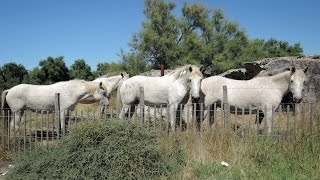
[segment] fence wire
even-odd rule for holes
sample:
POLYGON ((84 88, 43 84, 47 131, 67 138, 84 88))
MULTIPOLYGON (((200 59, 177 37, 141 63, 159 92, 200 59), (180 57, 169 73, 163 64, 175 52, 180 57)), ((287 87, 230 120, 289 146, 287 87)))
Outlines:
MULTIPOLYGON (((273 111, 270 124, 271 132, 265 130, 269 128, 263 113, 263 107, 258 107, 246 109, 235 107, 221 108, 221 104, 214 104, 210 107, 206 107, 202 104, 181 104, 173 114, 168 113, 170 108, 166 105, 142 106, 140 105, 127 107, 127 111, 124 117, 125 120, 134 121, 141 123, 151 129, 159 131, 172 133, 171 122, 173 115, 175 118, 175 133, 194 132, 201 134, 212 131, 217 128, 231 129, 238 135, 244 138, 249 134, 254 134, 259 137, 272 137, 281 140, 283 139, 288 140, 295 137, 305 131, 319 130, 320 121, 319 108, 319 104, 309 103, 301 103, 299 104, 281 105, 278 107, 273 107, 273 111)), ((60 122, 54 110, 38 110, 34 111, 24 110, 19 124, 15 116, 9 109, 0 109, 1 113, 0 126, 0 135, 2 148, 17 151, 22 151, 31 150, 38 146, 45 146, 66 135, 80 122, 118 120, 119 118, 119 110, 111 109, 105 109, 103 115, 101 109, 97 108, 95 109, 67 111, 61 113, 66 114, 66 122, 60 122), (62 123, 65 128, 61 128, 62 123)))

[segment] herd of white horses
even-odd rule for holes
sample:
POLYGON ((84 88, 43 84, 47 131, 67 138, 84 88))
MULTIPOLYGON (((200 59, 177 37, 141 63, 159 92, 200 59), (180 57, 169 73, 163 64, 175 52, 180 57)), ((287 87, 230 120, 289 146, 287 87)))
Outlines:
MULTIPOLYGON (((109 103, 108 100, 112 91, 118 88, 117 97, 122 106, 119 116, 120 120, 124 118, 129 106, 133 106, 139 104, 140 96, 139 89, 141 86, 144 90, 144 101, 145 105, 158 105, 166 104, 169 109, 169 117, 172 131, 175 131, 176 117, 176 113, 179 105, 184 104, 191 101, 195 103, 203 103, 205 110, 214 103, 221 103, 223 100, 223 86, 227 86, 227 100, 230 107, 242 109, 260 110, 263 114, 262 118, 266 119, 266 132, 270 134, 271 130, 272 113, 280 104, 283 97, 286 93, 291 92, 295 101, 300 102, 303 96, 302 93, 308 79, 306 75, 307 67, 303 69, 293 67, 286 69, 278 74, 267 76, 261 76, 248 80, 236 80, 230 79, 220 76, 213 76, 205 78, 202 73, 202 69, 194 65, 186 65, 172 71, 171 73, 161 77, 135 76, 129 78, 128 74, 123 72, 118 75, 108 77, 104 76, 98 78, 92 81, 74 80, 60 82, 50 85, 38 85, 22 84, 15 86, 10 89, 3 91, 2 98, 1 109, 9 108, 14 114, 14 120, 11 120, 10 127, 15 130, 19 129, 19 126, 24 109, 40 112, 42 110, 54 111, 55 105, 55 93, 60 93, 60 120, 63 122, 68 114, 69 110, 73 110, 78 103, 83 103, 87 104, 97 102, 103 107, 107 107, 109 103)), ((207 111, 204 111, 204 120, 208 114, 207 111)), ((62 123, 61 124, 61 128, 65 128, 62 123)))

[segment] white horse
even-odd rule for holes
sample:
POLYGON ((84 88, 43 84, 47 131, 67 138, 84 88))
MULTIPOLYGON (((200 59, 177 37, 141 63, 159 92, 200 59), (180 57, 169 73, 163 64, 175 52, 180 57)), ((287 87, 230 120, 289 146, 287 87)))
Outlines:
POLYGON ((194 101, 198 101, 200 98, 200 83, 203 76, 201 72, 201 69, 193 65, 187 65, 180 68, 178 68, 167 75, 160 77, 134 76, 123 82, 120 88, 119 92, 121 101, 123 106, 119 116, 120 119, 123 119, 126 112, 128 108, 127 107, 131 105, 138 105, 140 98, 139 87, 143 87, 144 91, 144 101, 146 105, 152 105, 167 104, 170 109, 169 115, 171 123, 171 128, 173 132, 175 130, 176 112, 180 103, 185 103, 188 99, 190 93, 194 101))
MULTIPOLYGON (((295 101, 300 102, 302 98, 302 94, 305 84, 308 80, 306 75, 307 67, 304 69, 297 69, 293 67, 289 70, 272 76, 258 77, 248 80, 236 80, 230 79, 220 76, 213 76, 203 79, 201 83, 201 89, 202 93, 200 102, 203 102, 206 110, 207 110, 210 105, 217 103, 219 106, 223 100, 223 86, 227 86, 227 98, 230 108, 236 108, 248 110, 251 106, 251 110, 255 111, 259 109, 263 114, 263 116, 259 117, 259 124, 265 116, 266 118, 267 133, 271 133, 271 129, 272 113, 279 105, 284 95, 288 92, 292 92, 295 101)), ((207 111, 203 115, 207 116, 207 111)))
MULTIPOLYGON (((110 98, 111 92, 118 88, 121 83, 125 80, 129 78, 129 74, 126 73, 126 72, 122 72, 118 75, 114 75, 108 74, 100 77, 92 81, 93 82, 102 82, 102 83, 106 88, 106 94, 107 98, 110 98)), ((80 100, 79 103, 84 104, 89 104, 97 102, 98 100, 92 97, 92 96, 90 97, 85 97, 80 100)))
POLYGON ((14 121, 11 121, 10 125, 12 130, 18 130, 23 112, 25 108, 33 111, 40 110, 46 110, 50 112, 53 112, 55 108, 55 93, 60 93, 60 111, 61 127, 63 130, 64 126, 65 117, 68 116, 68 110, 73 110, 79 100, 83 99, 87 97, 91 97, 96 100, 99 100, 101 106, 107 106, 109 102, 106 96, 106 87, 100 82, 90 82, 82 80, 72 80, 70 81, 60 82, 50 85, 38 85, 22 84, 15 86, 10 89, 6 90, 2 94, 2 109, 10 108, 14 115, 14 121))

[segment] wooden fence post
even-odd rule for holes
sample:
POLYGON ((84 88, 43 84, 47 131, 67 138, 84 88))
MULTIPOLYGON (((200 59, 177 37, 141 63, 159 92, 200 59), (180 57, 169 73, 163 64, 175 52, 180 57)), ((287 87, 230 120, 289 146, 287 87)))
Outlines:
POLYGON ((224 119, 224 127, 230 127, 230 107, 228 103, 227 90, 227 86, 223 86, 223 103, 224 119))
POLYGON ((164 76, 164 65, 162 63, 160 66, 160 76, 164 76))
POLYGON ((60 128, 60 93, 55 93, 55 112, 54 110, 55 114, 55 126, 57 130, 57 134, 59 138, 60 128))
POLYGON ((140 97, 139 103, 140 107, 140 113, 141 123, 144 124, 144 104, 145 106, 144 99, 144 89, 143 87, 139 87, 140 97))

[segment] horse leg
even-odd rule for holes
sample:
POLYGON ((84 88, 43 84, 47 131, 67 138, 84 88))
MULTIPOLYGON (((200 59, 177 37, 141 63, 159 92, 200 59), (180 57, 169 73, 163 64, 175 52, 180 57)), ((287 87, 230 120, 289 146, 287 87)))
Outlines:
POLYGON ((209 105, 208 107, 208 111, 209 117, 208 118, 210 127, 214 127, 214 126, 215 118, 214 120, 215 116, 215 112, 216 113, 212 107, 214 105, 209 105))
POLYGON ((265 125, 266 127, 266 131, 269 136, 272 132, 272 116, 273 114, 272 109, 268 109, 267 112, 264 113, 266 118, 265 117, 266 121, 265 120, 266 125, 265 125))
POLYGON ((178 104, 176 103, 169 105, 170 112, 169 112, 171 127, 171 131, 174 132, 175 132, 176 120, 176 112, 178 108, 178 104))
POLYGON ((124 119, 125 115, 128 110, 127 106, 126 108, 127 105, 123 105, 120 112, 119 117, 119 119, 124 119))
POLYGON ((263 111, 259 110, 258 114, 260 115, 258 116, 256 116, 255 124, 259 123, 259 126, 261 124, 264 117, 264 115, 263 111), (259 118, 258 119, 258 117, 259 117, 259 118))
MULTIPOLYGON (((59 129, 60 134, 63 133, 65 133, 67 129, 67 125, 69 120, 69 110, 61 110, 60 112, 60 128, 62 129, 59 129)), ((58 129, 59 127, 59 126, 57 127, 58 129)))
POLYGON ((208 105, 204 106, 203 120, 203 124, 207 124, 209 127, 213 127, 214 125, 214 113, 215 113, 212 109, 212 105, 208 105))
POLYGON ((21 119, 21 118, 24 112, 23 110, 18 110, 20 111, 14 112, 14 117, 13 122, 11 119, 10 125, 11 131, 15 133, 18 132, 19 132, 20 125, 21 119))

